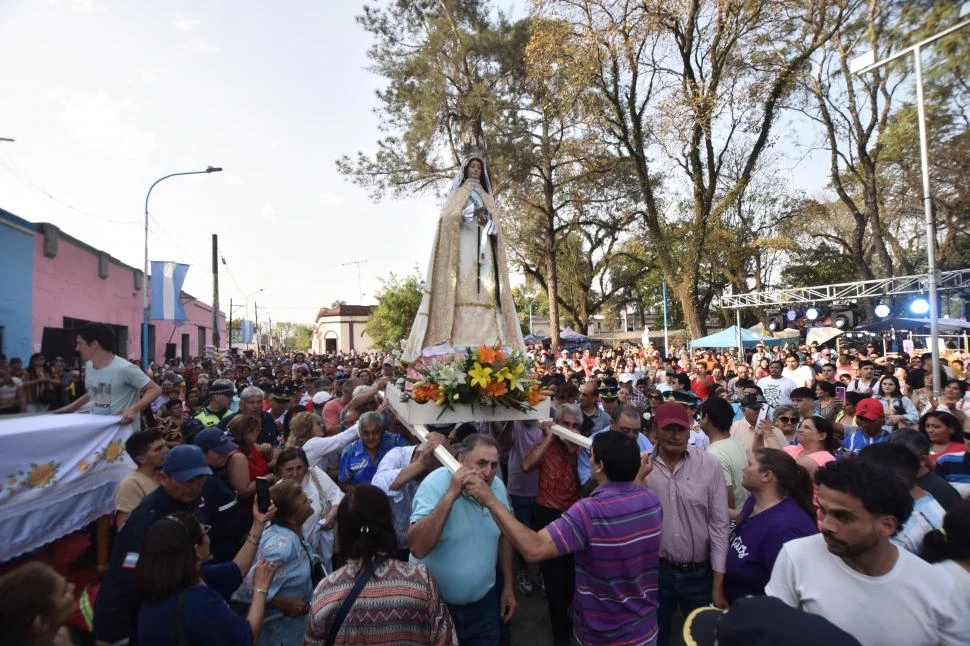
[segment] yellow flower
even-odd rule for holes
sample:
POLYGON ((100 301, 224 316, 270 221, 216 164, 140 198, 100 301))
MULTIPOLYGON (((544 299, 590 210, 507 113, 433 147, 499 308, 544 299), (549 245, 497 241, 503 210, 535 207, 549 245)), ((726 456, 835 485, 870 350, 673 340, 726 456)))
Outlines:
POLYGON ((120 440, 114 440, 104 449, 104 459, 109 462, 113 462, 117 460, 122 456, 123 450, 123 446, 120 440))
POLYGON ((525 371, 525 367, 522 363, 518 363, 511 366, 507 366, 502 369, 502 372, 505 373, 504 379, 508 384, 510 390, 520 390, 524 388, 520 380, 525 371))
POLYGON ((87 471, 93 464, 87 460, 83 460, 77 465, 76 469, 78 472, 83 473, 87 471))
POLYGON ((484 389, 491 383, 493 370, 489 367, 483 367, 479 362, 475 362, 473 368, 468 371, 468 375, 472 378, 470 384, 473 388, 477 384, 484 389))
POLYGON ((32 465, 31 471, 27 475, 27 483, 30 488, 41 488, 51 483, 55 478, 57 471, 56 465, 53 461, 48 463, 37 465, 32 465))

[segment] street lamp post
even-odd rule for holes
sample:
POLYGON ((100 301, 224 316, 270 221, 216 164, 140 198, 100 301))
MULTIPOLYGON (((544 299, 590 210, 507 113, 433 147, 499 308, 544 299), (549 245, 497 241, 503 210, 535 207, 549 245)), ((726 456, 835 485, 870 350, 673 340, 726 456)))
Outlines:
POLYGON ((221 167, 208 166, 205 170, 197 171, 171 173, 156 180, 149 188, 145 199, 144 222, 144 260, 142 289, 143 293, 142 351, 142 370, 149 370, 148 354, 148 333, 150 312, 148 290, 148 248, 149 202, 151 193, 155 186, 164 180, 177 176, 205 174, 223 171, 221 167))
MULTIPOLYGON (((970 18, 881 60, 875 62, 875 52, 871 51, 857 57, 851 61, 849 67, 851 72, 861 75, 877 69, 884 65, 908 55, 912 54, 915 67, 918 123, 925 228, 928 263, 928 273, 927 288, 929 304, 930 338, 932 361, 931 369, 934 375, 938 374, 940 365, 938 312, 939 306, 937 293, 938 275, 936 261, 936 226, 930 190, 927 133, 926 127, 921 55, 922 49, 939 39, 970 25, 970 18)), ((934 396, 939 397, 942 389, 938 379, 933 379, 934 396)), ((961 10, 961 16, 965 14, 965 10, 961 10)))

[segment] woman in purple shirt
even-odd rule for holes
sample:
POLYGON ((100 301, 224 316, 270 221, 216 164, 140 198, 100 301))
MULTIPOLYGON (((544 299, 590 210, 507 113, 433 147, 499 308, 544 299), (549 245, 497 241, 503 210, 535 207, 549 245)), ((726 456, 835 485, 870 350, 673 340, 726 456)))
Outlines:
POLYGON ((731 533, 726 565, 724 592, 729 602, 748 595, 764 595, 764 589, 770 578, 775 561, 782 547, 787 541, 817 533, 811 481, 807 471, 785 452, 777 449, 765 448, 756 451, 743 473, 742 484, 752 494, 743 506, 738 520, 731 533))

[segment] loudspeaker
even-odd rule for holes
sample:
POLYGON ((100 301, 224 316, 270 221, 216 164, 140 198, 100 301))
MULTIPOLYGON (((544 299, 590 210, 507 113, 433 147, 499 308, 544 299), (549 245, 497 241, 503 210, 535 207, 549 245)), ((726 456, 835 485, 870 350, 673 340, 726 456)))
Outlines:
POLYGON ((165 352, 165 360, 170 361, 176 357, 176 344, 172 343, 166 343, 165 352))
POLYGON ((42 334, 41 352, 50 363, 59 355, 69 365, 73 364, 76 354, 76 331, 72 329, 55 328, 45 327, 42 334))

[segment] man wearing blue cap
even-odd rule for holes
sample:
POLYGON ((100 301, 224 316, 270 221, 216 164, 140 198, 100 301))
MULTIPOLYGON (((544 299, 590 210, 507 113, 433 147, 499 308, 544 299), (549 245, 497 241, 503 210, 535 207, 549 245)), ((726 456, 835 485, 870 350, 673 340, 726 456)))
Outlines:
POLYGON ((203 524, 210 524, 210 512, 201 496, 207 477, 212 473, 202 449, 193 445, 182 445, 171 449, 165 457, 159 479, 159 487, 145 497, 131 513, 115 540, 107 572, 103 580, 94 608, 94 636, 98 643, 113 644, 127 637, 135 638, 138 609, 133 587, 133 573, 138 560, 141 541, 147 531, 156 520, 175 512, 186 511, 195 513, 203 524))
POLYGON ((208 465, 212 472, 212 476, 206 479, 202 492, 202 497, 208 510, 212 528, 209 533, 210 541, 210 551, 213 562, 224 562, 232 560, 242 545, 244 536, 238 497, 229 480, 226 467, 230 455, 239 449, 230 434, 219 427, 213 426, 200 431, 194 438, 194 444, 203 450, 208 465))

